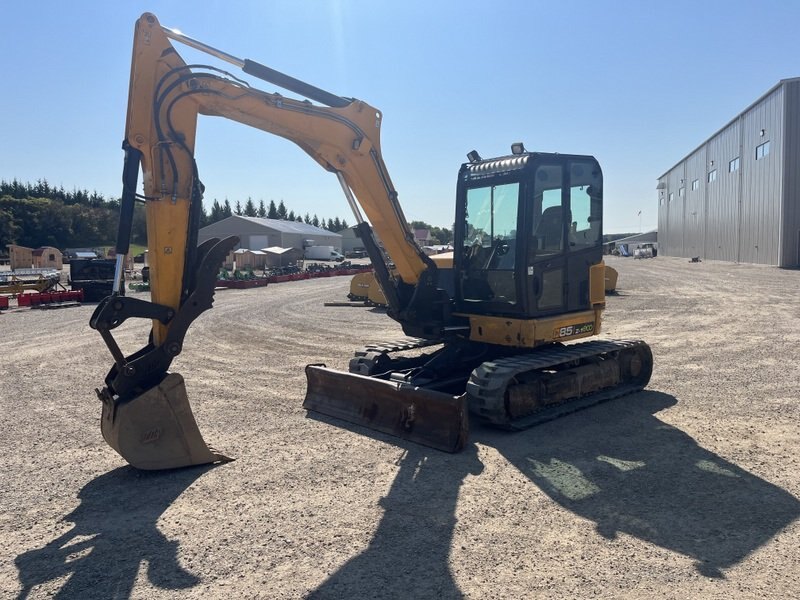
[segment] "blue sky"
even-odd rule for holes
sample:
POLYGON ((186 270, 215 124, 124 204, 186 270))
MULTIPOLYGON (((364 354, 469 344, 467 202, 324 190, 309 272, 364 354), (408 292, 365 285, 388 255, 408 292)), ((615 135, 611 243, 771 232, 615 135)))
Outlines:
MULTIPOLYGON (((449 227, 453 221, 456 174, 468 151, 476 148, 484 157, 507 154, 511 143, 522 140, 528 149, 596 155, 605 173, 605 232, 651 230, 657 226, 656 178, 781 79, 800 75, 797 24, 800 20, 800 3, 724 1, 651 3, 647 2, 432 1, 205 1, 76 1, 4 2, 0 53, 3 79, 0 89, 0 178, 32 181, 45 177, 51 184, 84 188, 118 198, 121 188, 122 151, 133 26, 141 12, 151 11, 166 25, 239 57, 255 60, 340 95, 361 98, 384 112, 382 143, 386 161, 407 217, 449 227)), ((289 142, 221 119, 201 118, 195 151, 208 205, 215 199, 281 201, 297 212, 354 220, 335 180, 289 142)), ((179 45, 185 58, 197 56, 179 45)))

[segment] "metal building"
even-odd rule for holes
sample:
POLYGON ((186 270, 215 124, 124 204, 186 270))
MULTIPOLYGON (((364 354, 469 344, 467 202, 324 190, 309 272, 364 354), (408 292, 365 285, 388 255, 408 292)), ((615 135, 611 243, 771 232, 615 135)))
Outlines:
POLYGON ((659 251, 662 255, 794 267, 800 266, 800 77, 782 80, 658 179, 658 229, 659 251))
POLYGON ((198 233, 198 244, 214 237, 220 238, 232 235, 238 236, 240 240, 239 248, 257 250, 269 247, 295 248, 302 249, 305 241, 312 241, 314 245, 325 246, 333 246, 337 251, 341 251, 342 243, 342 235, 311 225, 294 221, 281 220, 233 215, 200 229, 198 233))

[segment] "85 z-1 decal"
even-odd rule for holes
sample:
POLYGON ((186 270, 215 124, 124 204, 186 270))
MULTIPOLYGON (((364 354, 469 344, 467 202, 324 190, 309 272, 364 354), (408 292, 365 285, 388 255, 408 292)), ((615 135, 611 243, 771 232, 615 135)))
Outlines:
POLYGON ((581 324, 571 325, 554 329, 553 337, 556 338, 568 337, 583 334, 589 334, 593 332, 595 323, 591 322, 581 324))

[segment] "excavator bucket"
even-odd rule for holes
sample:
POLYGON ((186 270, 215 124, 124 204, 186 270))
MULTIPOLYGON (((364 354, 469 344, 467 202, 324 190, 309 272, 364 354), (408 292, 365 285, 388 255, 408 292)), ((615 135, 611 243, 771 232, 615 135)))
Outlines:
POLYGON ((306 369, 307 381, 307 391, 303 405, 305 409, 337 418, 417 443, 447 452, 457 452, 464 448, 468 434, 468 415, 465 396, 457 396, 387 380, 328 369, 322 365, 308 365, 306 369))
POLYGON ((137 469, 150 470, 168 469, 233 460, 215 452, 207 446, 198 428, 190 406, 183 378, 178 373, 169 373, 160 383, 129 401, 115 402, 110 398, 100 396, 103 404, 101 427, 103 438, 130 464, 137 469))

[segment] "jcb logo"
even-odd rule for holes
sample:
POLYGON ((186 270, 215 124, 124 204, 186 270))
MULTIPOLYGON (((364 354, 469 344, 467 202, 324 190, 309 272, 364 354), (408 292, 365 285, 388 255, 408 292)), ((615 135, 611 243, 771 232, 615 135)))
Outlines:
POLYGON ((157 441, 160 437, 161 432, 160 428, 156 428, 146 432, 142 435, 141 442, 143 444, 151 443, 157 441))

